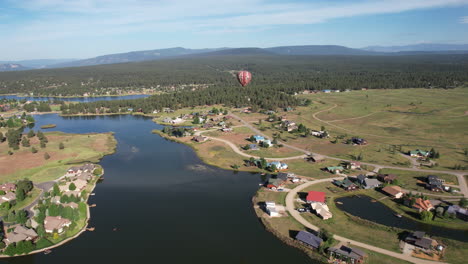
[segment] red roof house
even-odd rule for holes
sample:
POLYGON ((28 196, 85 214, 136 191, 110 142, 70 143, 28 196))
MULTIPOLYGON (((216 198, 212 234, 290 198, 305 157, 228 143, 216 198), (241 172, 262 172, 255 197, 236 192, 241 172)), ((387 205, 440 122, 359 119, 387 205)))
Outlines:
POLYGON ((316 202, 325 203, 325 192, 311 191, 309 191, 307 197, 306 196, 306 201, 309 203, 316 202))

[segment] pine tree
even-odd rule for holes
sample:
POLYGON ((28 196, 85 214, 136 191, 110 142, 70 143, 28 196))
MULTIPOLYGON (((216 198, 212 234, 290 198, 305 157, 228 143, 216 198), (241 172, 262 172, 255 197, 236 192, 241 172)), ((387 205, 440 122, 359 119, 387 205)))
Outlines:
POLYGON ((28 133, 27 135, 29 139, 30 138, 31 138, 35 136, 34 130, 31 129, 28 133))
POLYGON ((51 157, 50 156, 47 152, 45 153, 44 154, 44 159, 47 160, 51 157))

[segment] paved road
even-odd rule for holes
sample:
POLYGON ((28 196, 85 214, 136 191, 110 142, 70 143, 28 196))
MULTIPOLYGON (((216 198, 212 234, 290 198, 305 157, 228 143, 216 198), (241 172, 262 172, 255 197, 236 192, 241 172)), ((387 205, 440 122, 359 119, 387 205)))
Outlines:
MULTIPOLYGON (((290 215, 303 225, 313 230, 318 231, 320 228, 312 224, 302 217, 299 212, 295 209, 294 202, 298 192, 312 185, 320 183, 332 181, 336 179, 341 179, 344 177, 335 177, 337 178, 332 178, 310 181, 296 187, 290 191, 288 193, 286 197, 286 208, 290 215)), ((345 243, 348 243, 383 254, 400 259, 413 263, 420 264, 441 264, 444 262, 438 262, 425 260, 421 259, 395 252, 380 248, 367 244, 346 238, 338 235, 334 235, 335 239, 345 243)))
MULTIPOLYGON (((421 172, 428 173, 442 173, 454 175, 458 178, 459 185, 460 191, 465 197, 468 197, 468 187, 464 175, 468 173, 467 171, 459 171, 461 172, 436 170, 413 168, 407 168, 385 165, 376 164, 372 163, 361 162, 361 164, 375 167, 377 171, 384 168, 401 170, 421 172)), ((278 142, 286 147, 305 153, 307 155, 309 154, 321 156, 325 158, 340 161, 349 162, 352 160, 343 159, 312 152, 295 146, 290 145, 284 142, 278 142)), ((240 120, 245 126, 249 128, 257 134, 269 138, 265 134, 238 116, 234 114, 230 113, 230 115, 240 120)), ((283 160, 300 158, 304 158, 306 156, 306 155, 288 158, 276 158, 276 160, 283 160)), ((314 114, 314 118, 320 121, 323 121, 315 117, 315 115, 326 110, 330 110, 336 106, 336 105, 331 108, 320 111, 314 114)), ((234 144, 231 145, 235 147, 232 150, 242 152, 234 144)))

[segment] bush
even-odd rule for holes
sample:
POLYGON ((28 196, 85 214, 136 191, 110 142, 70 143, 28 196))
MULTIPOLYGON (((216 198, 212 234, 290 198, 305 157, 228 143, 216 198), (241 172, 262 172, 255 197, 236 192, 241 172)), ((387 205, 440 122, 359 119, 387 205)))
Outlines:
POLYGON ((65 148, 65 147, 63 143, 61 142, 60 141, 59 148, 61 150, 65 148))
POLYGON ((50 156, 47 152, 45 153, 44 154, 44 159, 47 160, 51 157, 50 156))
POLYGON ((32 153, 36 153, 39 151, 34 147, 32 147, 31 150, 32 153))

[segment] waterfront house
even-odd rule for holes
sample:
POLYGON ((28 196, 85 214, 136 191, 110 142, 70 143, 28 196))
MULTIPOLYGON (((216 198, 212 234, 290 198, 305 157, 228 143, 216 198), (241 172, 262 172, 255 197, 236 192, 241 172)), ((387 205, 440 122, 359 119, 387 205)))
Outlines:
POLYGON ((162 121, 165 123, 171 123, 172 119, 168 117, 164 118, 162 121))
POLYGON ((296 236, 295 238, 300 242, 305 245, 312 248, 317 249, 319 248, 323 241, 321 238, 309 232, 301 230, 296 236))
POLYGON ((462 208, 458 205, 452 205, 447 208, 447 213, 450 215, 454 215, 458 218, 465 221, 468 221, 468 210, 464 208, 462 208))
POLYGON ((277 210, 276 211, 276 206, 275 202, 270 201, 266 201, 268 202, 265 202, 266 208, 267 213, 272 217, 276 217, 280 216, 277 210))
POLYGON ((69 227, 71 225, 71 221, 65 218, 63 218, 59 216, 46 216, 44 222, 44 226, 46 233, 52 233, 56 231, 56 232, 61 233, 63 232, 65 227, 69 227))
MULTIPOLYGON (((35 241, 38 237, 38 235, 33 229, 27 228, 21 225, 17 225, 11 232, 5 232, 5 237, 4 241, 6 245, 8 245, 12 243, 16 243, 22 241, 35 241)), ((12 227, 8 227, 9 230, 12 227)), ((7 229, 6 226, 5 229, 7 229)))
POLYGON ((338 259, 344 261, 344 262, 354 264, 359 263, 363 263, 365 258, 368 257, 366 253, 358 249, 349 247, 343 245, 340 247, 332 247, 328 249, 330 258, 333 260, 338 259))
POLYGON ((394 180, 397 179, 397 176, 393 174, 379 174, 377 177, 378 180, 383 182, 386 183, 393 183, 394 180))
POLYGON ((309 191, 306 198, 306 202, 309 203, 318 202, 324 204, 325 204, 325 200, 326 194, 325 192, 313 191, 309 191))
POLYGON ((75 177, 74 179, 78 179, 86 181, 90 181, 93 177, 93 174, 92 174, 88 172, 84 172, 80 174, 75 177))
POLYGON ((61 192, 76 191, 80 192, 81 191, 87 186, 87 180, 77 179, 71 182, 67 182, 63 185, 59 185, 59 188, 61 192), (70 190, 70 186, 72 182, 75 186, 76 187, 75 190, 70 190))
POLYGON ((184 120, 178 117, 170 121, 170 123, 175 125, 178 124, 183 123, 184 121, 184 120))
POLYGON ((192 138, 193 141, 198 142, 203 142, 207 140, 207 137, 201 136, 196 136, 192 138))
POLYGON ((5 183, 0 185, 0 190, 5 191, 3 192, 8 192, 15 191, 16 189, 16 185, 13 183, 5 183))
POLYGON ((268 188, 272 190, 277 190, 281 188, 284 184, 284 181, 280 180, 282 179, 274 178, 269 178, 266 185, 267 187, 268 188))
POLYGON ((75 166, 70 168, 69 168, 67 172, 70 176, 73 176, 77 174, 82 172, 81 167, 75 166))
POLYGON ((332 214, 329 209, 327 205, 323 203, 319 202, 314 202, 310 203, 311 208, 313 209, 318 216, 322 217, 322 219, 326 220, 332 218, 332 214))
POLYGON ((81 196, 81 192, 79 191, 65 191, 63 194, 63 195, 70 196, 80 197, 81 196))
POLYGON ((83 165, 80 168, 82 172, 87 172, 91 173, 95 170, 96 166, 96 165, 88 163, 83 165))
POLYGON ((434 207, 432 204, 429 200, 424 200, 421 198, 416 198, 412 207, 420 212, 425 211, 429 211, 434 209, 434 207))
POLYGON ((426 158, 430 155, 430 151, 426 151, 417 149, 413 151, 408 152, 410 153, 408 154, 412 157, 422 158, 426 158))
POLYGON ((345 169, 341 166, 330 166, 332 167, 327 167, 326 170, 331 173, 336 174, 342 173, 341 172, 345 169))
POLYGON ((404 195, 403 194, 401 187, 397 186, 387 186, 382 189, 383 193, 384 192, 391 196, 393 198, 399 199, 400 198, 404 195))

